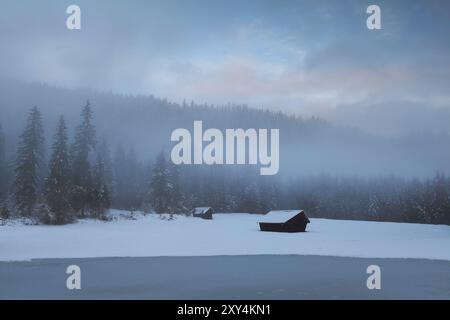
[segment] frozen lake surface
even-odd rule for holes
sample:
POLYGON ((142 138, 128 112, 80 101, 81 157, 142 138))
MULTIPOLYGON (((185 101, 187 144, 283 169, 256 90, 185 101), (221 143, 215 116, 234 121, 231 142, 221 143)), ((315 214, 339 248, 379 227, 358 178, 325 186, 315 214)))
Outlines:
POLYGON ((415 259, 355 258, 323 256, 253 255, 247 256, 172 257, 124 258, 49 259, 18 262, 0 262, 0 299, 450 299, 450 261, 415 259), (77 291, 66 290, 66 268, 74 263, 81 268, 81 290, 77 291), (382 290, 368 290, 366 284, 367 276, 366 269, 371 264, 380 265, 382 290))

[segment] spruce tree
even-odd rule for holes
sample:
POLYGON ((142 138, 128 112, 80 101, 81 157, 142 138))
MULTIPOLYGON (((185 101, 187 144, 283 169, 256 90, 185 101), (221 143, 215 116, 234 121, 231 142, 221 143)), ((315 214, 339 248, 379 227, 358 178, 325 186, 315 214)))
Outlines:
POLYGON ((15 202, 15 207, 19 216, 31 217, 34 209, 39 198, 40 194, 39 186, 41 185, 44 162, 44 136, 41 115, 37 107, 33 107, 29 114, 26 127, 23 133, 20 137, 16 158, 14 173, 13 194, 15 202))
POLYGON ((93 169, 93 177, 91 195, 92 199, 91 206, 94 213, 95 217, 101 218, 110 207, 111 203, 110 192, 107 185, 106 180, 106 173, 105 164, 101 155, 99 155, 97 159, 96 163, 93 169))
POLYGON ((82 122, 77 128, 74 143, 71 150, 72 158, 72 182, 73 186, 71 203, 73 208, 81 217, 85 217, 89 208, 91 197, 90 191, 92 187, 92 180, 90 160, 90 154, 95 148, 96 143, 95 136, 95 128, 92 122, 92 110, 88 101, 81 114, 82 122))
MULTIPOLYGON (((147 177, 151 176, 146 169, 137 159, 136 153, 132 147, 126 153, 123 147, 119 145, 115 153, 114 160, 114 207, 117 208, 131 210, 136 210, 141 208, 146 199, 148 186, 149 186, 147 177)), ((144 203, 145 205, 149 205, 148 203, 144 203)))
POLYGON ((118 145, 115 151, 113 164, 114 168, 114 186, 113 191, 114 207, 120 209, 126 209, 126 202, 125 195, 127 186, 126 183, 127 177, 127 173, 125 169, 126 167, 126 155, 124 147, 122 145, 118 145))
POLYGON ((98 148, 98 154, 101 158, 103 160, 105 172, 105 182, 112 196, 113 192, 114 184, 115 177, 114 179, 113 163, 111 158, 111 154, 108 142, 106 138, 103 138, 98 148))
POLYGON ((45 184, 45 190, 46 202, 54 218, 47 223, 62 224, 70 222, 71 218, 70 193, 71 189, 70 182, 70 172, 69 157, 67 141, 67 128, 63 116, 59 120, 52 148, 52 153, 49 165, 49 172, 50 172, 45 184))
POLYGON ((447 184, 447 179, 443 173, 437 173, 435 177, 432 182, 432 201, 431 205, 433 210, 430 210, 431 217, 431 221, 436 224, 443 223, 447 223, 450 221, 446 221, 447 214, 450 210, 450 193, 447 184))
POLYGON ((136 210, 142 203, 141 193, 141 189, 139 185, 140 169, 139 163, 137 159, 136 152, 132 146, 127 153, 125 166, 123 169, 126 174, 126 178, 125 182, 126 188, 123 194, 126 200, 126 208, 132 210, 136 210))
POLYGON ((152 169, 150 185, 149 196, 149 203, 152 209, 157 213, 164 213, 168 212, 170 204, 170 197, 171 191, 169 179, 169 173, 167 164, 164 152, 161 152, 157 157, 156 161, 152 169))
POLYGON ((257 193, 257 188, 255 183, 252 183, 246 186, 245 186, 241 195, 239 205, 239 211, 241 212, 252 213, 259 213, 260 205, 257 193))
POLYGON ((185 198, 181 188, 181 183, 180 174, 178 166, 173 164, 169 164, 168 168, 168 172, 169 176, 168 177, 169 181, 168 185, 169 189, 169 205, 168 209, 169 213, 183 213, 189 211, 185 204, 185 198))
POLYGON ((7 166, 6 161, 5 144, 5 140, 1 124, 0 125, 0 204, 3 202, 6 197, 8 181, 7 166))
POLYGON ((6 148, 5 137, 0 124, 0 219, 8 219, 11 215, 9 206, 8 195, 8 189, 10 181, 10 174, 6 158, 6 148))

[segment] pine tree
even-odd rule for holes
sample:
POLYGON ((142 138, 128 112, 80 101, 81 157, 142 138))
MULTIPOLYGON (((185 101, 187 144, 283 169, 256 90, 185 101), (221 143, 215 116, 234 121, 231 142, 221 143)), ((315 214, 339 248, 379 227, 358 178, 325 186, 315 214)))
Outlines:
POLYGON ((115 208, 122 209, 127 209, 125 204, 126 202, 125 195, 127 186, 126 185, 127 174, 125 169, 126 165, 126 156, 125 151, 122 145, 118 145, 116 149, 114 154, 113 167, 114 177, 113 192, 113 203, 115 208))
POLYGON ((39 185, 41 185, 44 160, 44 136, 42 124, 41 115, 37 107, 31 108, 26 127, 22 135, 21 135, 17 152, 15 166, 15 177, 13 185, 13 194, 15 201, 15 206, 18 214, 22 216, 31 217, 36 204, 40 195, 39 185))
POLYGON ((101 218, 110 207, 111 203, 110 192, 107 185, 106 180, 106 173, 105 164, 101 155, 99 155, 96 163, 93 169, 93 177, 91 194, 92 196, 92 200, 91 206, 94 213, 95 217, 101 218))
POLYGON ((246 186, 245 187, 241 196, 239 204, 239 211, 249 213, 260 213, 259 210, 260 206, 256 188, 256 185, 253 183, 246 186))
POLYGON ((46 202, 53 217, 46 223, 55 224, 64 224, 70 222, 71 218, 70 193, 71 189, 70 182, 70 172, 69 157, 67 141, 67 128, 63 117, 61 116, 58 124, 54 142, 52 148, 52 153, 49 165, 49 175, 45 183, 45 190, 46 202))
POLYGON ((168 211, 171 213, 181 213, 189 211, 185 204, 185 198, 181 188, 180 173, 178 168, 175 164, 170 164, 168 168, 169 190, 169 206, 168 211))
POLYGON ((135 210, 141 206, 146 193, 142 191, 147 186, 144 180, 144 169, 137 159, 136 153, 133 148, 130 148, 127 154, 120 144, 115 153, 114 162, 115 189, 114 200, 115 207, 123 209, 135 210))
POLYGON ((161 152, 158 156, 152 170, 149 195, 149 203, 153 210, 157 213, 164 213, 168 212, 170 204, 170 197, 171 191, 169 179, 169 175, 168 168, 164 152, 161 152))
POLYGON ((432 216, 431 221, 436 224, 448 222, 446 220, 446 216, 450 209, 450 195, 447 184, 447 179, 443 173, 437 173, 432 183, 432 192, 433 196, 432 201, 432 208, 431 212, 432 216))
POLYGON ((71 203, 73 208, 81 217, 85 217, 88 210, 91 198, 90 191, 92 187, 92 180, 90 160, 90 154, 95 148, 96 143, 95 136, 95 128, 92 122, 92 110, 88 101, 81 114, 82 122, 77 128, 75 139, 71 152, 72 154, 72 182, 73 186, 71 203))
POLYGON ((113 163, 111 158, 111 154, 108 142, 105 137, 103 139, 99 146, 98 150, 98 154, 101 158, 103 161, 105 169, 105 182, 112 196, 113 192, 114 184, 115 177, 114 179, 113 163))
POLYGON ((5 140, 1 124, 0 125, 0 204, 3 202, 6 197, 7 191, 8 180, 7 167, 6 161, 5 146, 5 140))
POLYGON ((135 210, 142 204, 141 189, 139 184, 140 170, 140 165, 137 159, 136 153, 133 147, 131 147, 128 152, 126 156, 126 161, 125 166, 123 169, 126 174, 126 178, 125 182, 126 188, 123 195, 127 199, 126 204, 127 209, 135 210))
POLYGON ((8 193, 9 175, 7 163, 6 159, 6 155, 5 140, 3 130, 0 124, 0 219, 7 219, 10 217, 10 213, 8 205, 7 197, 8 193))

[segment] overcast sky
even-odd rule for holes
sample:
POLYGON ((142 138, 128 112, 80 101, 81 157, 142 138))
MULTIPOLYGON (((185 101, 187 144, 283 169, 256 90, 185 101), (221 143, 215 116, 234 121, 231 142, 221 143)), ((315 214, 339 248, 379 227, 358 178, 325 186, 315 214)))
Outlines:
POLYGON ((450 1, 369 1, 221 0, 170 0, 144 1, 92 0, 82 1, 42 0, 38 1, 2 0, 0 14, 0 73, 7 76, 65 87, 86 87, 120 93, 151 94, 179 102, 183 100, 214 104, 239 103, 304 115, 317 115, 338 123, 356 125, 375 133, 396 133, 414 130, 449 130, 450 116, 450 1), (65 28, 66 9, 69 4, 78 4, 82 11, 82 31, 70 31, 65 28), (366 9, 369 4, 378 4, 382 11, 382 30, 373 31, 366 28, 366 9))

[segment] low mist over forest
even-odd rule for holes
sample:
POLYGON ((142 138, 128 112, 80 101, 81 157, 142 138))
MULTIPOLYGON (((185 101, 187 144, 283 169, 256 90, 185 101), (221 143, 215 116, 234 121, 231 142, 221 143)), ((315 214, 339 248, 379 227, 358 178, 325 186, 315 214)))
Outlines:
POLYGON ((238 105, 214 106, 188 101, 178 104, 151 96, 129 96, 83 90, 60 89, 40 84, 32 84, 2 79, 0 87, 0 155, 2 215, 34 217, 48 223, 66 223, 77 217, 101 217, 109 207, 125 209, 174 213, 184 213, 194 206, 212 206, 219 212, 239 212, 262 213, 272 209, 303 208, 312 216, 336 218, 403 221, 433 223, 450 223, 450 181, 447 175, 450 170, 450 138, 448 134, 417 133, 405 136, 374 136, 356 128, 337 126, 317 118, 305 118, 250 108, 238 105), (171 132, 178 128, 192 129, 194 120, 202 120, 205 128, 275 128, 280 129, 280 170, 277 176, 260 177, 257 166, 175 166, 170 162, 171 132), (64 188, 65 199, 53 199, 49 188, 64 188), (63 185, 55 185, 55 181, 66 181, 63 185), (28 166, 34 167, 35 171, 29 173, 28 166))
POLYGON ((316 118, 305 118, 252 109, 241 105, 213 106, 187 101, 183 104, 178 104, 150 96, 128 96, 82 90, 59 89, 40 84, 26 84, 3 79, 0 86, 0 120, 7 138, 7 155, 14 155, 17 139, 23 129, 25 119, 31 107, 38 106, 42 114, 47 142, 52 137, 55 124, 61 114, 65 116, 71 137, 78 122, 80 110, 88 99, 91 103, 95 116, 93 120, 100 140, 105 138, 113 149, 121 144, 127 149, 133 148, 140 160, 145 161, 152 160, 163 148, 168 152, 173 145, 170 141, 170 134, 174 129, 185 128, 192 130, 194 120, 202 120, 204 128, 280 128, 280 175, 299 176, 321 173, 339 176, 357 176, 370 177, 385 175, 394 175, 404 177, 430 177, 438 171, 450 173, 450 151, 449 147, 450 137, 446 132, 441 134, 420 132, 404 136, 383 137, 366 134, 357 128, 339 127, 316 118))

